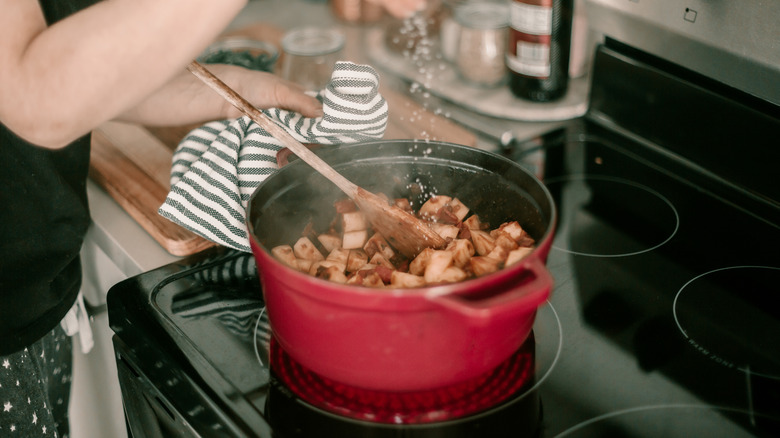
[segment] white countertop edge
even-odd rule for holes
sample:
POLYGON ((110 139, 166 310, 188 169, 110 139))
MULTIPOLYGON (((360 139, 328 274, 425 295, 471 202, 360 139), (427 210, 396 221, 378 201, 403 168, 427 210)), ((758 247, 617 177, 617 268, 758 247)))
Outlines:
POLYGON ((182 259, 169 253, 156 241, 107 193, 92 180, 88 180, 87 191, 92 219, 92 223, 87 233, 85 245, 94 244, 106 254, 126 276, 130 277, 182 259))

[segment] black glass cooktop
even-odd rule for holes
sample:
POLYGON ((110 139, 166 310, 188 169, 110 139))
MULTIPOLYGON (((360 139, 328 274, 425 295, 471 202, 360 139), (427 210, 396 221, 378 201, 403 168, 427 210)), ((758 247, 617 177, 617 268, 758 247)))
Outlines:
POLYGON ((168 429, 182 436, 360 436, 725 437, 780 436, 780 309, 775 303, 780 293, 780 211, 771 196, 761 197, 761 175, 745 179, 745 185, 719 175, 716 168, 694 164, 682 154, 613 129, 615 112, 599 113, 596 105, 590 116, 519 146, 509 157, 534 171, 549 187, 559 213, 556 236, 547 264, 556 283, 550 300, 539 311, 532 344, 533 369, 530 383, 516 386, 501 402, 462 417, 411 425, 387 424, 345 417, 300 399, 267 368, 271 337, 251 255, 216 249, 122 282, 109 291, 109 312, 121 369, 130 369, 129 377, 168 429))

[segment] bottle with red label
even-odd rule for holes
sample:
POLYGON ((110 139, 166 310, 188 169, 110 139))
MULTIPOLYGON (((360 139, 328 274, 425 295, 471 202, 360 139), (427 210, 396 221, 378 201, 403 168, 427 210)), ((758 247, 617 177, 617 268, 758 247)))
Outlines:
POLYGON ((509 87, 515 96, 537 102, 548 102, 562 98, 568 89, 569 75, 569 58, 573 12, 573 0, 513 0, 510 4, 510 32, 506 58, 506 63, 510 73, 509 87))

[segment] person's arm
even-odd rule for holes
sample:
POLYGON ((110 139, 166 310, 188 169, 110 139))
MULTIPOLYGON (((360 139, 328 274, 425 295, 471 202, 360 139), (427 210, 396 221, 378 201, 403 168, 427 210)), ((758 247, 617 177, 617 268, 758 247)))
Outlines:
MULTIPOLYGON (((121 119, 147 125, 167 125, 196 122, 219 118, 232 118, 242 114, 210 89, 204 93, 202 84, 191 74, 184 73, 168 84, 161 90, 148 98, 139 105, 120 115, 121 119)), ((305 116, 314 117, 322 115, 322 107, 319 101, 302 93, 301 87, 270 74, 249 72, 243 69, 221 65, 217 66, 206 66, 218 77, 259 108, 279 107, 301 113, 305 116)), ((399 18, 407 17, 429 5, 426 0, 370 0, 383 6, 390 14, 399 18)))
POLYGON ((243 7, 246 0, 105 0, 47 27, 37 0, 0 0, 0 87, 0 121, 18 135, 35 144, 52 148, 62 147, 107 120, 113 119, 145 101, 149 95, 182 72, 185 66, 224 29, 243 7))
MULTIPOLYGON (((222 97, 186 70, 182 69, 182 73, 138 105, 119 115, 118 119, 150 126, 167 126, 200 122, 241 116, 242 114, 222 97)), ((305 94, 301 87, 270 73, 253 71, 240 67, 225 65, 204 65, 217 77, 259 108, 281 108, 294 111, 309 117, 322 116, 322 104, 315 98, 305 94)))

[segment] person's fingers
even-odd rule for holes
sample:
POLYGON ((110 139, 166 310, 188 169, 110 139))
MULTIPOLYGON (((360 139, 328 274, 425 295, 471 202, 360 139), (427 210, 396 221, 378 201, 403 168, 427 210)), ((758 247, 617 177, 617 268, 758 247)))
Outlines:
POLYGON ((305 93, 302 88, 292 83, 283 80, 279 80, 271 87, 273 94, 272 99, 274 102, 270 106, 284 109, 300 113, 306 117, 319 117, 323 115, 322 103, 314 97, 305 93))
POLYGON ((232 82, 239 86, 236 90, 253 105, 261 109, 277 108, 297 112, 307 117, 317 117, 322 116, 322 104, 316 97, 306 94, 303 88, 296 84, 281 78, 271 73, 265 72, 249 71, 239 68, 231 69, 232 82))

